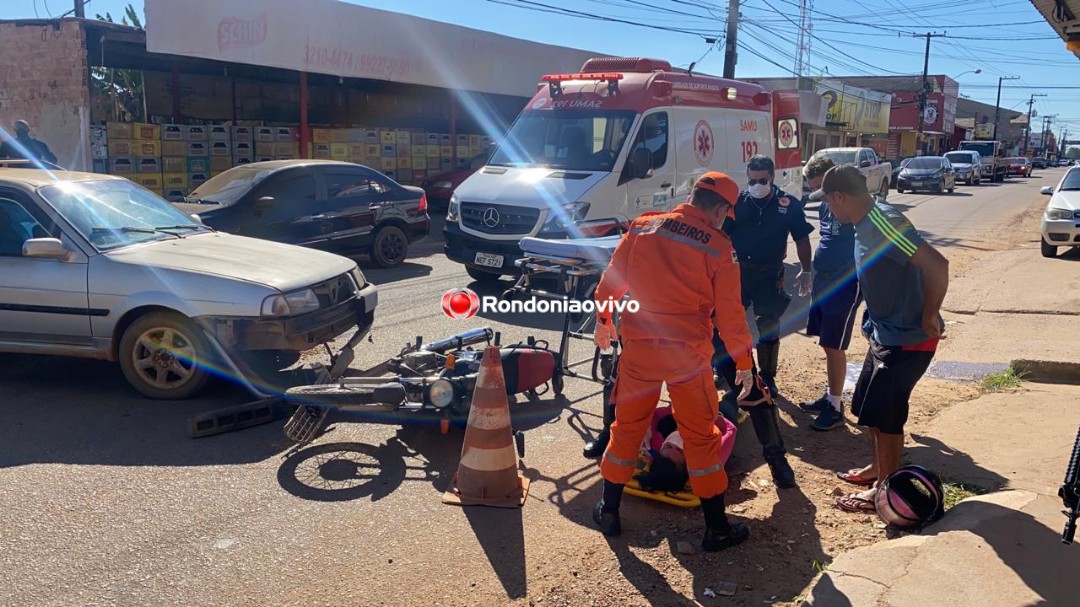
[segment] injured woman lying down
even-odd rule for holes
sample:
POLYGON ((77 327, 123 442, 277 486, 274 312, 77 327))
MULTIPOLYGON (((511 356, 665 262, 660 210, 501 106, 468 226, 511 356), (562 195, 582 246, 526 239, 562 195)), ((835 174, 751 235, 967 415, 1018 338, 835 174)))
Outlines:
MULTIPOLYGON (((685 489, 689 479, 683 447, 683 440, 678 429, 677 423, 670 406, 656 408, 654 412, 650 429, 646 436, 642 446, 642 455, 651 460, 648 470, 639 475, 636 479, 644 491, 677 492, 685 489)), ((720 460, 725 467, 734 447, 738 427, 719 413, 716 418, 716 425, 721 434, 720 460)))

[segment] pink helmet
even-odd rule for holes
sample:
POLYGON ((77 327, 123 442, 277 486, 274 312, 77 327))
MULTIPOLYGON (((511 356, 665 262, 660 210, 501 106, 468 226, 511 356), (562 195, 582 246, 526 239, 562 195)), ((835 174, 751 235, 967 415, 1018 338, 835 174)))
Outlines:
POLYGON ((940 478, 933 472, 921 466, 915 465, 907 465, 901 467, 886 478, 879 486, 874 498, 876 511, 880 518, 888 525, 896 528, 915 529, 921 528, 939 519, 943 514, 944 489, 940 478))

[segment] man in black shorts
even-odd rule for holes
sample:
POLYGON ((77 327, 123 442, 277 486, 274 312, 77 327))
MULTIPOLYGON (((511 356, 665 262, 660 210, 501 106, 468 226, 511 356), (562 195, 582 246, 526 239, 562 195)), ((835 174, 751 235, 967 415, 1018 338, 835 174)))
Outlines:
POLYGON ((869 349, 853 397, 852 409, 860 424, 869 428, 874 447, 874 458, 869 465, 837 474, 843 479, 856 484, 873 484, 871 488, 838 500, 837 505, 843 510, 853 512, 873 512, 877 484, 899 467, 910 394, 930 364, 944 329, 940 309, 948 288, 948 261, 921 237, 910 222, 897 210, 872 196, 867 189, 865 179, 855 167, 843 166, 831 169, 825 174, 820 188, 810 196, 810 200, 827 200, 832 214, 841 222, 856 225, 855 261, 859 286, 867 306, 862 329, 869 342, 869 349))
MULTIPOLYGON (((853 225, 840 223, 830 211, 827 201, 821 201, 819 210, 820 240, 814 257, 813 302, 810 309, 806 335, 817 336, 826 356, 827 386, 823 395, 814 402, 799 404, 803 411, 818 413, 810 428, 819 431, 826 431, 844 425, 842 395, 846 373, 846 351, 850 344, 856 314, 861 300, 854 260, 855 229, 853 225)), ((804 168, 803 172, 811 191, 819 189, 825 173, 836 165, 828 156, 820 156, 811 160, 804 168)))

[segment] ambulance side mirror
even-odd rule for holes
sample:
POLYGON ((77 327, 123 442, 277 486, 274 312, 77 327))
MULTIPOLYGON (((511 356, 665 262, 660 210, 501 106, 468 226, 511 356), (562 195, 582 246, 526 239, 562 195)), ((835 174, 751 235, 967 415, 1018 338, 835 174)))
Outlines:
POLYGON ((631 173, 634 179, 644 179, 652 176, 652 153, 646 147, 639 147, 634 150, 629 160, 631 167, 631 173))

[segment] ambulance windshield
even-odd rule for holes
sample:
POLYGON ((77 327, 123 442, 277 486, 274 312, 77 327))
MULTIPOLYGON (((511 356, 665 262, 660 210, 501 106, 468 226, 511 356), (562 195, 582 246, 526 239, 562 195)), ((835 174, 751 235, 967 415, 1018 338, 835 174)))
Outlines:
POLYGON ((557 110, 535 111, 531 110, 522 113, 489 161, 488 165, 528 168, 549 168, 582 171, 612 171, 636 115, 634 111, 592 110, 557 110))

